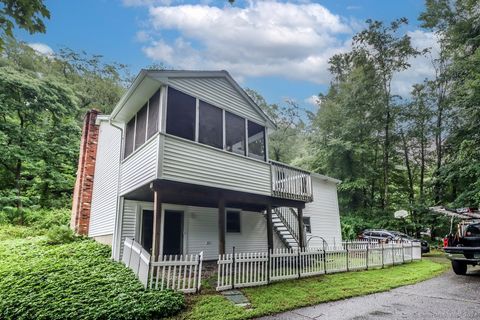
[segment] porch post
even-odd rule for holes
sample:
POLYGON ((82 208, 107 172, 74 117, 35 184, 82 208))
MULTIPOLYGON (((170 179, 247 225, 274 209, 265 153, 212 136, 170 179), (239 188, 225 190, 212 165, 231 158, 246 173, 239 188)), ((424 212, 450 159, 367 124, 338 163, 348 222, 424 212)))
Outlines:
POLYGON ((267 210, 267 235, 268 247, 268 251, 273 250, 273 232, 272 213, 272 208, 270 204, 267 206, 266 212, 267 210))
POLYGON ((154 203, 153 222, 153 226, 152 249, 152 259, 157 262, 159 257, 160 251, 160 246, 162 234, 161 225, 161 218, 162 206, 160 194, 159 190, 154 190, 154 203))
POLYGON ((219 246, 219 254, 225 254, 225 243, 226 221, 225 202, 223 198, 219 200, 218 209, 218 226, 219 246))
POLYGON ((299 230, 298 229, 299 241, 299 246, 300 248, 304 248, 305 246, 305 232, 303 220, 303 208, 299 207, 297 209, 298 226, 299 230))

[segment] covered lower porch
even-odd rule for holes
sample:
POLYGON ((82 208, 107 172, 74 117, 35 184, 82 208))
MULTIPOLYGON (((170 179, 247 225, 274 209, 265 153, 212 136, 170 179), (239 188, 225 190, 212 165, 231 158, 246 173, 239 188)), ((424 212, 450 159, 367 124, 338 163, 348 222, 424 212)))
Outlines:
POLYGON ((306 206, 304 202, 217 188, 164 180, 157 180, 122 196, 120 200, 121 223, 118 227, 121 231, 118 237, 118 256, 120 260, 122 243, 126 237, 132 237, 141 244, 144 249, 151 253, 153 262, 166 255, 192 254, 204 251, 206 260, 217 260, 219 255, 231 252, 233 247, 239 252, 263 251, 269 249, 285 247, 285 242, 275 231, 276 209, 282 207, 295 208, 296 214, 294 228, 299 247, 304 247, 303 208, 306 206))

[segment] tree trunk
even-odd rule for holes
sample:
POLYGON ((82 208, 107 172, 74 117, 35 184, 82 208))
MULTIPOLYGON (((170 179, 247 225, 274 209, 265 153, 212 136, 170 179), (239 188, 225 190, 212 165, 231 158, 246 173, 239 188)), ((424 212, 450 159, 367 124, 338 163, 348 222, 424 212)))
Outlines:
POLYGON ((23 209, 23 205, 21 197, 22 193, 21 186, 21 179, 22 165, 22 161, 18 159, 16 164, 15 171, 15 187, 17 195, 16 203, 17 211, 17 212, 19 216, 19 224, 22 225, 24 224, 23 209))
POLYGON ((413 206, 414 202, 414 192, 413 181, 413 177, 410 164, 409 156, 408 151, 409 153, 408 147, 404 133, 401 130, 400 134, 402 138, 404 152, 405 162, 407 170, 409 185, 409 201, 411 206, 413 206))

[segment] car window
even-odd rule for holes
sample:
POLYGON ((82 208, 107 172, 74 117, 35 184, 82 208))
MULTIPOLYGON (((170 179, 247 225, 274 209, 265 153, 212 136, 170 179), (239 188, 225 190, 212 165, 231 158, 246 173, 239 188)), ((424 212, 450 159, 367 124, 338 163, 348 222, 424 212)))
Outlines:
POLYGON ((472 224, 467 227, 466 234, 464 234, 468 237, 472 237, 472 236, 476 237, 480 236, 480 224, 472 224))

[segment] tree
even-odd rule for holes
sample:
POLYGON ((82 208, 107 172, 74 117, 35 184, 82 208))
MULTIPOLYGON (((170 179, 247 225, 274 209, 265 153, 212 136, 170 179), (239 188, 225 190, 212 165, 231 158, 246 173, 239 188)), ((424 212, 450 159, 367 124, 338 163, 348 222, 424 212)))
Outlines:
POLYGON ((9 37, 13 38, 13 29, 16 23, 18 27, 27 31, 31 34, 38 32, 45 33, 46 28, 42 20, 42 18, 50 19, 50 13, 46 6, 44 5, 43 0, 30 0, 26 1, 16 0, 0 0, 0 52, 2 51, 5 43, 5 38, 9 37))

